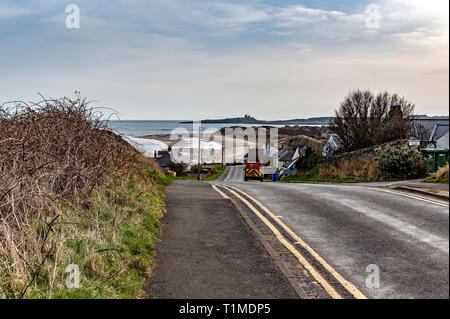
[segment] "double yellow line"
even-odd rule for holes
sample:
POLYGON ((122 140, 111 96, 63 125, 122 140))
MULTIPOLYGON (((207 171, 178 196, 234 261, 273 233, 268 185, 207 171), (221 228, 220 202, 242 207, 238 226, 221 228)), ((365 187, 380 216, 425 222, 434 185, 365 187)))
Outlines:
MULTIPOLYGON (((296 242, 294 243, 301 246, 318 262, 350 293, 357 299, 368 299, 363 293, 359 291, 357 287, 345 279, 319 255, 296 234, 289 228, 274 214, 257 200, 241 190, 232 186, 218 185, 228 191, 246 205, 273 233, 280 243, 294 255, 302 265, 320 284, 331 297, 335 299, 342 299, 342 297, 303 256, 280 232, 266 217, 262 215, 260 211, 246 199, 240 195, 242 195, 248 198, 252 201, 269 216, 291 236, 296 242)), ((228 199, 229 197, 220 190, 213 184, 213 188, 223 197, 228 199)))

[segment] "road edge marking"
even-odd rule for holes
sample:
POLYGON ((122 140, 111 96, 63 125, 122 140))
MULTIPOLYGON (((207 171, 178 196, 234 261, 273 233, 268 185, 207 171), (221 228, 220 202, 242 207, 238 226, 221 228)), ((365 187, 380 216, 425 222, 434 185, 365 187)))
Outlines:
POLYGON ((286 267, 285 262, 280 259, 276 253, 276 251, 264 237, 257 227, 234 198, 229 198, 235 208, 237 209, 241 216, 254 233, 261 243, 284 276, 300 299, 311 299, 301 286, 294 280, 294 276, 290 270, 286 267))
POLYGON ((217 188, 216 185, 212 184, 211 183, 212 188, 216 191, 225 199, 230 199, 227 195, 217 188))
POLYGON ((356 186, 358 187, 371 190, 375 190, 379 191, 393 194, 411 198, 415 199, 434 204, 444 207, 449 207, 449 204, 435 200, 416 195, 414 195, 403 192, 392 190, 381 188, 365 186, 356 186))
POLYGON ((242 194, 250 199, 263 210, 278 224, 291 236, 293 237, 296 243, 300 245, 312 255, 333 277, 349 292, 357 299, 367 299, 367 297, 353 284, 344 278, 330 265, 312 248, 305 242, 294 232, 287 226, 274 214, 260 202, 251 196, 239 189, 232 186, 228 186, 238 191, 242 194))
POLYGON ((229 170, 228 169, 228 173, 226 177, 223 181, 224 182, 228 180, 231 174, 232 169, 233 167, 232 166, 228 166, 229 170))
POLYGON ((239 199, 253 211, 257 216, 274 234, 279 241, 291 252, 308 271, 320 284, 330 296, 334 299, 343 299, 339 294, 319 273, 303 256, 292 244, 288 242, 280 232, 250 203, 244 198, 238 194, 234 191, 223 185, 218 185, 224 188, 234 195, 239 199))
MULTIPOLYGON (((340 184, 345 187, 352 187, 371 190, 375 190, 382 191, 393 194, 411 198, 427 202, 448 208, 450 205, 444 201, 435 200, 417 195, 414 195, 403 192, 391 190, 381 187, 375 187, 359 185, 343 185, 346 183, 332 183, 334 184, 328 183, 285 183, 286 185, 305 184, 310 185, 308 186, 322 187, 337 186, 335 187, 341 186, 340 184)), ((389 186, 393 184, 393 183, 387 185, 389 186)))
POLYGON ((250 229, 255 233, 255 235, 272 260, 273 260, 280 271, 286 279, 291 286, 294 291, 300 299, 312 299, 294 279, 295 277, 292 273, 287 267, 285 262, 279 257, 275 250, 271 245, 264 237, 257 227, 245 212, 239 204, 235 199, 231 198, 225 194, 214 185, 211 185, 213 189, 217 191, 221 196, 225 196, 225 198, 229 200, 247 224, 250 229))

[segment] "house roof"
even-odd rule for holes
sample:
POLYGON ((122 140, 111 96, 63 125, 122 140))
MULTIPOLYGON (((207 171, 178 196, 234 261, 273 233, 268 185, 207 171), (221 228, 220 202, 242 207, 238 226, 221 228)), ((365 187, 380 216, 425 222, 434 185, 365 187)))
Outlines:
POLYGON ((341 145, 342 141, 342 139, 337 135, 331 135, 327 142, 327 144, 331 145, 333 148, 337 148, 341 145))
POLYGON ((415 124, 419 124, 425 128, 430 132, 430 135, 432 133, 436 126, 447 126, 447 130, 448 130, 449 120, 448 118, 443 117, 441 118, 416 118, 411 121, 415 124))
POLYGON ((425 116, 414 116, 413 120, 416 121, 418 120, 423 121, 439 121, 446 120, 448 123, 449 119, 449 116, 435 116, 431 117, 425 116))
POLYGON ((283 167, 288 168, 290 167, 294 164, 299 160, 299 158, 295 158, 297 159, 294 159, 287 163, 283 165, 283 167))
POLYGON ((332 134, 334 135, 331 135, 332 140, 336 141, 337 143, 341 143, 342 141, 342 140, 338 135, 332 134))
POLYGON ((449 125, 448 123, 446 124, 437 124, 433 129, 432 133, 429 140, 436 141, 438 140, 449 132, 449 125))
POLYGON ((169 162, 171 158, 170 153, 165 153, 165 154, 156 160, 156 161, 161 168, 169 167, 168 166, 169 162))
POLYGON ((280 158, 284 156, 285 154, 289 152, 289 149, 286 148, 282 148, 278 150, 278 157, 280 158))
POLYGON ((449 133, 447 130, 447 133, 437 140, 436 147, 436 148, 441 149, 449 149, 449 133))
POLYGON ((294 155, 294 152, 288 150, 288 151, 281 155, 279 159, 281 161, 286 162, 291 161, 294 155))

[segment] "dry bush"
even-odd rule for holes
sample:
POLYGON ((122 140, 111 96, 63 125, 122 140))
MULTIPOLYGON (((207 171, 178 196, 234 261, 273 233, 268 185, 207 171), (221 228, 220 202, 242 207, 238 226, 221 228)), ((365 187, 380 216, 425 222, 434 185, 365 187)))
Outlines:
POLYGON ((383 173, 384 177, 387 179, 408 179, 422 177, 426 174, 427 168, 427 162, 424 156, 418 149, 407 146, 398 147, 386 146, 378 149, 375 159, 377 165, 383 173))
POLYGON ((349 159, 338 161, 330 162, 322 166, 318 174, 319 178, 330 179, 349 179, 347 178, 366 180, 371 181, 375 181, 382 180, 382 173, 377 167, 373 156, 363 156, 353 159, 349 159))
POLYGON ((438 171, 430 176, 424 180, 424 182, 435 183, 449 183, 449 163, 446 163, 446 165, 438 169, 438 171))
POLYGON ((91 108, 84 98, 78 97, 74 100, 66 98, 58 99, 46 99, 37 103, 14 102, 0 105, 0 290, 21 291, 16 297, 22 297, 41 271, 44 263, 48 258, 54 258, 60 244, 59 231, 61 217, 58 208, 62 205, 76 209, 78 205, 88 198, 95 187, 120 175, 136 156, 136 151, 121 138, 108 129, 107 124, 96 110, 91 108))

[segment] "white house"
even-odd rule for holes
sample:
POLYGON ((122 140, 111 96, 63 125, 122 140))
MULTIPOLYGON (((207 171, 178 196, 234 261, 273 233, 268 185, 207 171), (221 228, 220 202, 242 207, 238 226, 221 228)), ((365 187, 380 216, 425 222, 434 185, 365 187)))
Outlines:
POLYGON ((342 143, 342 141, 339 136, 338 136, 334 134, 330 134, 326 143, 323 148, 322 155, 328 158, 329 157, 339 148, 342 143))

